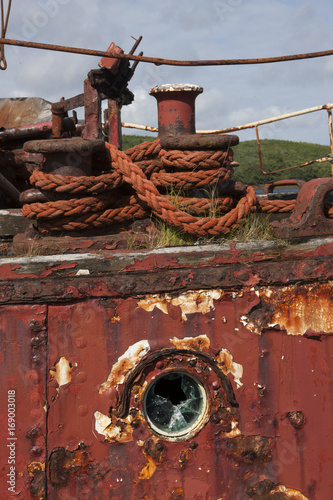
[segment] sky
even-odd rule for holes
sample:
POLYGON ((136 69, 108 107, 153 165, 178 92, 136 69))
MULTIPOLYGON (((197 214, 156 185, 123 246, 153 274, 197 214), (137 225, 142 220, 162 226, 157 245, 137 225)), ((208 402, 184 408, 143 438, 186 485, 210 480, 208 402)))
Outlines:
MULTIPOLYGON (((101 50, 106 50, 112 40, 128 54, 136 38, 142 35, 143 39, 136 53, 143 51, 146 56, 188 60, 213 59, 256 58, 320 51, 333 49, 333 3, 329 0, 304 1, 294 0, 172 0, 165 2, 147 0, 13 0, 7 32, 7 38, 101 50)), ((323 58, 292 62, 247 66, 183 67, 157 66, 140 62, 128 87, 135 95, 134 103, 122 109, 122 121, 157 127, 157 101, 148 94, 150 88, 165 83, 189 83, 202 86, 204 91, 196 100, 196 130, 221 129, 333 102, 333 55, 323 58)), ((98 67, 99 57, 59 53, 20 47, 6 46, 5 50, 8 68, 0 72, 1 86, 1 97, 40 97, 52 102, 79 94, 83 91, 83 82, 89 70, 98 67)), ((329 144, 327 110, 259 127, 260 138, 280 139, 329 144)), ((252 129, 237 133, 242 141, 256 138, 252 129)), ((139 133, 131 129, 125 129, 124 133, 139 133)))

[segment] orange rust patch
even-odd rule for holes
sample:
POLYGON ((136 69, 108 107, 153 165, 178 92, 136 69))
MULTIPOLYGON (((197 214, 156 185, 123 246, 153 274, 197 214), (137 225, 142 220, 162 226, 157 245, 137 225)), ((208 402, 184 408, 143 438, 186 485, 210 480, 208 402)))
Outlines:
POLYGON ((152 457, 147 454, 144 450, 142 450, 143 454, 144 454, 148 461, 147 465, 142 469, 139 475, 139 479, 144 480, 150 479, 153 475, 155 472, 157 467, 155 462, 152 457))
POLYGON ((170 341, 177 349, 185 349, 204 350, 208 350, 210 346, 210 342, 209 338, 205 335, 199 335, 201 336, 193 337, 185 337, 182 339, 178 339, 177 337, 173 337, 170 341))
POLYGON ((257 307, 247 316, 241 318, 242 323, 250 330, 255 333, 260 334, 267 328, 279 328, 285 331, 289 335, 333 334, 333 316, 331 313, 333 302, 333 287, 331 282, 327 283, 312 285, 294 285, 286 287, 276 288, 261 288, 256 292, 261 301, 261 307, 257 307))
POLYGON ((45 463, 37 462, 32 462, 27 466, 28 472, 31 477, 35 475, 36 472, 43 472, 45 469, 45 463))
MULTIPOLYGON (((275 493, 280 494, 278 493, 282 493, 284 494, 286 499, 295 500, 307 500, 309 499, 302 494, 302 493, 297 490, 292 489, 287 487, 283 485, 280 485, 269 493, 273 500, 275 496, 275 493)), ((279 496, 275 497, 278 498, 278 497, 279 496)))

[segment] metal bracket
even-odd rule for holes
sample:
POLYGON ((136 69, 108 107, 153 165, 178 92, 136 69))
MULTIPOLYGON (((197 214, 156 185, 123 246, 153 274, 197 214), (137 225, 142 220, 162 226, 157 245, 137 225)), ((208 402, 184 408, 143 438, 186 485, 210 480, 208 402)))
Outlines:
POLYGON ((276 236, 291 239, 305 238, 323 236, 333 236, 333 221, 325 216, 324 211, 324 201, 325 195, 333 190, 333 178, 321 178, 314 179, 306 183, 299 191, 296 201, 295 208, 290 217, 280 222, 275 221, 271 223, 272 230, 276 236))

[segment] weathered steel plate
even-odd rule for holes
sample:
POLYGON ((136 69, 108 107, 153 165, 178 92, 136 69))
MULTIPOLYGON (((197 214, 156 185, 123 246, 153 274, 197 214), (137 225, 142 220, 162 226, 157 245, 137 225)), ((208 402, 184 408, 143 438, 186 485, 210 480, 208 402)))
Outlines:
MULTIPOLYGON (((46 498, 46 487, 49 498, 178 499, 218 500, 275 499, 319 500, 332 498, 333 485, 331 477, 333 420, 332 351, 333 324, 330 315, 332 303, 332 238, 301 245, 278 248, 273 245, 208 246, 146 252, 99 252, 92 254, 24 257, 0 260, 0 325, 2 350, 1 375, 6 382, 1 402, 2 442, 7 440, 7 396, 14 383, 17 404, 16 421, 18 439, 15 488, 25 498, 46 498), (161 374, 187 374, 203 386, 204 401, 195 424, 176 436, 152 426, 147 406, 147 393, 161 374), (31 432, 38 424, 40 430, 31 432)), ((1 456, 3 498, 7 495, 8 453, 1 456)), ((173 402, 173 419, 185 398, 184 394, 173 402)), ((167 376, 162 398, 172 398, 169 380, 167 376)))

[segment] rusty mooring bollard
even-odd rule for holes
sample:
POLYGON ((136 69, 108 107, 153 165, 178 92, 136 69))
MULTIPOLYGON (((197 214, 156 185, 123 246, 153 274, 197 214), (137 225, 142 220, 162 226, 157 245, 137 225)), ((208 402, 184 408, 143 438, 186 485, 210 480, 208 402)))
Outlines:
MULTIPOLYGON (((42 168, 43 172, 67 176, 89 176, 92 172, 92 157, 93 153, 104 148, 104 140, 96 139, 70 138, 62 139, 40 140, 29 141, 24 144, 24 151, 31 153, 38 153, 43 155, 44 161, 42 168)), ((30 189, 21 193, 20 200, 22 204, 48 201, 52 193, 48 193, 48 198, 37 189, 30 189)))
POLYGON ((92 156, 93 152, 100 150, 104 148, 104 140, 100 139, 65 138, 59 139, 29 141, 24 144, 24 151, 31 153, 42 153, 46 159, 43 165, 43 171, 55 174, 76 176, 91 175, 92 163, 92 156))
POLYGON ((183 150, 187 149, 196 150, 213 150, 215 149, 224 150, 239 143, 239 139, 237 135, 215 134, 197 134, 195 124, 195 101, 197 96, 203 92, 203 88, 196 85, 175 83, 177 84, 166 84, 154 87, 148 93, 156 98, 158 107, 158 135, 160 139, 162 147, 166 149, 176 149, 183 150))
POLYGON ((154 87, 148 93, 156 98, 158 106, 158 133, 159 137, 171 134, 195 134, 195 100, 198 95, 203 92, 203 88, 196 85, 177 83, 179 84, 166 84, 154 87))

